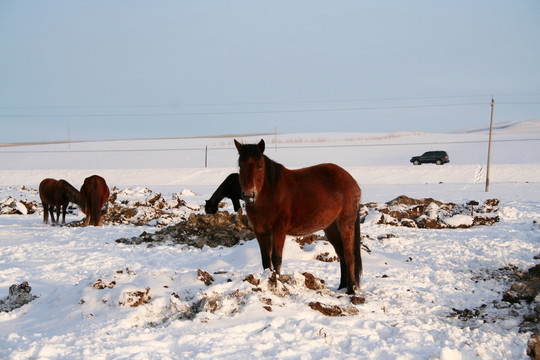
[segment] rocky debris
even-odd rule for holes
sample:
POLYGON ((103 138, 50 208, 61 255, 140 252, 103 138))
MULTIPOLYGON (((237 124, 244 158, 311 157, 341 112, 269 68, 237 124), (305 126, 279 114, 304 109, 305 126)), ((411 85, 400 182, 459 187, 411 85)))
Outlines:
POLYGON ((213 276, 209 273, 205 271, 198 269, 198 274, 197 279, 198 279, 205 283, 206 286, 210 286, 214 281, 214 280, 213 276))
POLYGON ((510 303, 515 303, 523 301, 531 304, 540 293, 540 263, 525 272, 516 271, 515 275, 516 281, 503 296, 503 300, 510 303))
POLYGON ((107 288, 111 289, 116 285, 116 281, 112 281, 108 283, 102 280, 103 279, 98 279, 93 285, 94 288, 101 290, 107 288))
MULTIPOLYGON (((102 213, 102 219, 104 224, 126 224, 140 226, 151 225, 149 226, 164 227, 185 220, 187 214, 201 209, 198 205, 188 205, 185 201, 180 198, 181 193, 176 193, 172 195, 170 199, 164 197, 158 192, 155 193, 151 190, 147 188, 129 188, 122 190, 115 187, 110 190, 110 196, 108 201, 104 206, 102 213)), ((68 226, 76 227, 82 226, 84 221, 80 220, 68 224, 68 226)))
POLYGON ((10 196, 0 200, 0 215, 6 215, 15 214, 26 215, 35 213, 39 207, 38 203, 35 201, 16 200, 10 196))
POLYGON ((359 311, 356 307, 352 306, 327 305, 317 301, 318 302, 310 302, 309 304, 310 308, 323 314, 323 315, 336 317, 334 316, 358 315, 359 311))
POLYGON ((294 238, 293 240, 299 244, 300 248, 304 250, 306 245, 312 244, 320 240, 325 241, 326 237, 322 235, 314 234, 310 234, 312 235, 303 236, 294 238))
POLYGON ((234 214, 226 212, 221 211, 212 215, 191 213, 188 219, 162 229, 154 233, 143 232, 140 236, 128 239, 124 237, 115 241, 118 243, 137 245, 145 243, 149 245, 160 243, 183 244, 200 248, 205 246, 214 247, 220 246, 231 247, 237 244, 242 240, 250 240, 256 237, 248 224, 247 216, 242 216, 241 220, 234 214))
POLYGON ((152 297, 149 294, 150 289, 148 286, 145 290, 133 291, 128 292, 124 292, 120 301, 119 302, 120 306, 132 307, 136 307, 148 303, 152 297))
POLYGON ((338 262, 340 261, 338 256, 336 255, 332 255, 328 252, 323 252, 325 253, 321 253, 316 256, 315 259, 324 262, 338 262))
POLYGON ((5 312, 9 312, 21 307, 37 298, 38 297, 31 294, 31 288, 26 281, 18 285, 16 284, 11 285, 9 289, 9 295, 5 298, 0 300, 0 311, 5 312))
POLYGON ((511 287, 502 294, 502 299, 493 301, 493 304, 482 304, 481 306, 469 309, 458 309, 454 308, 448 317, 453 317, 465 322, 470 326, 470 321, 490 322, 494 323, 498 321, 503 321, 511 318, 520 319, 519 332, 525 332, 540 333, 540 263, 524 272, 514 265, 507 266, 472 277, 474 282, 493 280, 507 283, 511 287))
POLYGON ((431 198, 415 199, 402 195, 386 203, 368 203, 363 205, 361 209, 362 222, 369 218, 378 224, 382 224, 418 228, 439 229, 444 228, 467 228, 480 225, 492 225, 500 220, 498 213, 499 199, 488 199, 481 205, 476 201, 470 201, 465 204, 444 203, 431 198))
POLYGON ((528 309, 527 313, 523 316, 523 320, 520 326, 520 332, 526 332, 530 331, 540 333, 540 262, 526 272, 516 271, 515 276, 515 282, 511 285, 510 289, 503 294, 503 301, 512 304, 527 304, 524 308, 528 309))

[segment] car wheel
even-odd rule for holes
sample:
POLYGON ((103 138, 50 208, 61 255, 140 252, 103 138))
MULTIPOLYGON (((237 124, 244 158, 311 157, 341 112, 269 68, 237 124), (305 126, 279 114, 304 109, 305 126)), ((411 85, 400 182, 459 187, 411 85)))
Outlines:
POLYGON ((420 162, 417 160, 416 160, 412 163, 415 165, 420 165, 420 162))
POLYGON ((436 162, 437 165, 442 165, 442 162, 439 158, 436 162))

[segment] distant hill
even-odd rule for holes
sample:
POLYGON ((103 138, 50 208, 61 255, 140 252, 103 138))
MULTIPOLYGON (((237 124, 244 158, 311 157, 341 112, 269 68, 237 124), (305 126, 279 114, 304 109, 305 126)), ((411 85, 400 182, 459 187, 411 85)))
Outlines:
MULTIPOLYGON (((511 133, 519 133, 536 134, 540 134, 540 118, 535 120, 521 121, 514 121, 501 123, 497 123, 493 125, 493 131, 511 133)), ((456 134, 467 133, 489 132, 489 125, 485 127, 480 127, 464 129, 452 132, 456 134)))

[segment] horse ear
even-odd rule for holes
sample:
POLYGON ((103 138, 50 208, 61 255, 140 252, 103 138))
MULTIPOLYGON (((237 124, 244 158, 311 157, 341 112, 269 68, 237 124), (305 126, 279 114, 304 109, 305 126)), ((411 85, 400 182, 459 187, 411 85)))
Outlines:
POLYGON ((263 154, 265 149, 265 143, 263 139, 261 139, 261 140, 258 144, 258 146, 257 144, 260 153, 263 154))
POLYGON ((243 145, 235 139, 234 138, 234 142, 236 147, 238 151, 239 152, 240 152, 243 145))

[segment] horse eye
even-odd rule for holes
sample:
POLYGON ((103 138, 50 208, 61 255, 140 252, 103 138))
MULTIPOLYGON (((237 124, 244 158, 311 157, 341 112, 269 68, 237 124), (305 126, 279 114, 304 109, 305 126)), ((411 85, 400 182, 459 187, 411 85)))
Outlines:
POLYGON ((262 170, 262 165, 260 165, 256 168, 258 168, 258 170, 262 170))

